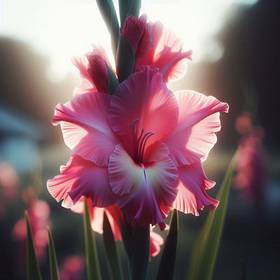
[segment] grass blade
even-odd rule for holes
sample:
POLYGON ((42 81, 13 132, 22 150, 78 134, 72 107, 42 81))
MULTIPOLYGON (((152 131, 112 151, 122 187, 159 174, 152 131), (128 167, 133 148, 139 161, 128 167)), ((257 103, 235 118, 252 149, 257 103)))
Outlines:
POLYGON ((178 215, 177 210, 174 210, 172 215, 170 227, 168 235, 166 239, 165 246, 162 255, 159 267, 159 269, 157 277, 158 280, 164 279, 168 280, 172 280, 173 279, 175 266, 176 255, 178 236, 178 215))
POLYGON ((54 242, 52 234, 50 230, 48 230, 48 249, 49 255, 50 273, 50 279, 53 280, 59 280, 59 275, 57 261, 56 253, 55 248, 54 242))
POLYGON ((214 270, 218 253, 223 228, 228 204, 228 198, 232 179, 235 165, 235 155, 231 161, 228 168, 221 187, 218 194, 217 198, 220 200, 220 204, 216 210, 209 213, 205 223, 202 230, 197 239, 194 245, 191 262, 190 268, 189 269, 188 280, 211 280, 213 277, 214 270))
POLYGON ((111 278, 115 280, 119 280, 123 279, 120 264, 119 257, 115 241, 113 234, 107 215, 104 212, 103 232, 103 236, 105 248, 109 263, 111 271, 111 278))
POLYGON ((85 245, 86 255, 87 275, 87 279, 90 280, 99 280, 101 279, 99 262, 97 254, 96 242, 94 233, 92 230, 90 221, 89 210, 87 200, 85 200, 84 207, 84 229, 85 245))
POLYGON ((30 224, 29 217, 27 211, 25 211, 26 233, 27 231, 27 279, 31 280, 35 280, 42 279, 39 267, 38 261, 36 257, 33 240, 31 227, 30 224))

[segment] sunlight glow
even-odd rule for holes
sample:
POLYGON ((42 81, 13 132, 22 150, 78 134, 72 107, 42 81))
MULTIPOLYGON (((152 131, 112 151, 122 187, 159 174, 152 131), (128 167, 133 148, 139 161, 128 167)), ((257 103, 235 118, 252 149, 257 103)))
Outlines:
MULTIPOLYGON (((73 56, 80 56, 85 52, 90 50, 92 45, 95 44, 103 46, 112 58, 110 47, 110 38, 94 0, 50 0, 46 1, 40 0, 0 0, 0 31, 2 35, 11 36, 30 43, 36 50, 50 58, 50 71, 51 77, 57 79, 61 78, 74 69, 69 63, 73 56)), ((223 48, 213 40, 213 35, 221 28, 224 21, 227 9, 234 3, 239 3, 251 5, 256 3, 256 0, 165 0, 142 0, 142 13, 146 13, 151 20, 158 20, 164 23, 169 29, 173 31, 184 41, 185 49, 192 49, 194 52, 194 61, 202 59, 217 59, 222 56, 223 48)))

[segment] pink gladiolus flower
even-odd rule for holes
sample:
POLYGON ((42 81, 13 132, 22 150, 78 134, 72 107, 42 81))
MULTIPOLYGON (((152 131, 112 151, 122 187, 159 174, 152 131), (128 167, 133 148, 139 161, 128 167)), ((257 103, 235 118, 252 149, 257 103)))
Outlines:
MULTIPOLYGON (((32 197, 28 195, 30 200, 28 202, 28 213, 33 234, 34 245, 35 247, 36 253, 39 259, 43 259, 45 255, 45 249, 48 243, 48 235, 47 228, 49 224, 49 218, 50 212, 49 205, 44 201, 36 199, 32 193, 32 197)), ((15 225, 13 230, 13 234, 14 238, 18 241, 25 242, 26 238, 26 227, 24 219, 20 219, 15 225)), ((30 194, 30 188, 29 191, 30 194)))
POLYGON ((228 105, 211 96, 207 97, 193 91, 182 91, 173 93, 166 87, 161 72, 146 66, 142 71, 136 72, 118 86, 114 95, 110 96, 99 92, 77 95, 69 103, 57 105, 53 121, 54 125, 60 124, 66 145, 71 149, 73 154, 67 165, 62 167, 59 175, 48 181, 48 189, 51 195, 58 201, 63 201, 64 206, 71 207, 84 196, 90 198, 94 207, 108 207, 117 204, 121 209, 127 222, 141 225, 158 224, 163 228, 165 219, 170 209, 175 208, 185 213, 191 213, 197 215, 200 210, 207 206, 214 208, 219 203, 205 192, 215 184, 207 179, 202 168, 201 161, 206 159, 209 152, 216 142, 216 134, 221 128, 219 116, 219 112, 228 112, 228 105))
POLYGON ((139 70, 144 66, 149 65, 159 69, 163 76, 164 81, 166 81, 178 78, 184 74, 186 60, 191 59, 192 51, 182 52, 182 42, 170 32, 164 29, 161 23, 149 23, 144 15, 139 18, 131 16, 127 18, 122 31, 122 36, 130 43, 135 55, 135 70, 139 70))

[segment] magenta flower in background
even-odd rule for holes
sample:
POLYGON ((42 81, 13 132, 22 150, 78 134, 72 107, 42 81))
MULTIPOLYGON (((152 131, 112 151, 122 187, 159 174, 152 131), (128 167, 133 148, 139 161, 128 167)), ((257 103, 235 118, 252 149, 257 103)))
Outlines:
MULTIPOLYGON (((30 221, 31 228, 33 233, 33 239, 37 257, 41 260, 43 260, 45 256, 45 250, 48 244, 48 233, 47 231, 49 224, 50 209, 48 204, 44 200, 39 200, 31 187, 29 187, 25 192, 23 198, 27 205, 27 209, 30 221)), ((14 239, 21 242, 25 242, 26 238, 26 224, 24 219, 22 217, 15 225, 13 229, 13 233, 14 239)))
POLYGON ((1 163, 0 164, 0 219, 4 216, 6 212, 6 208, 8 207, 9 203, 15 199, 18 193, 18 190, 19 178, 16 171, 10 164, 3 162, 1 163))
POLYGON ((255 201, 264 201, 264 190, 266 183, 266 164, 265 153, 263 147, 263 143, 264 132, 262 128, 253 126, 251 116, 247 113, 246 113, 239 116, 236 121, 236 128, 238 132, 242 135, 237 151, 237 159, 236 168, 235 185, 237 188, 242 190, 246 197, 255 201))
POLYGON ((60 279, 63 280, 74 280, 83 279, 83 275, 84 271, 85 263, 84 259, 80 256, 69 256, 64 259, 62 266, 60 270, 60 279))
POLYGON ((133 74, 118 86, 113 96, 99 92, 89 92, 75 96, 73 100, 63 105, 59 104, 56 109, 53 121, 54 125, 60 124, 66 145, 73 150, 72 156, 67 165, 62 167, 59 175, 48 181, 48 190, 57 201, 63 200, 63 205, 69 208, 84 196, 91 198, 93 206, 100 207, 106 207, 117 204, 121 209, 127 222, 141 225, 158 224, 163 228, 165 218, 172 208, 188 213, 196 214, 206 206, 216 207, 218 202, 207 195, 206 190, 212 187, 214 183, 206 178, 202 168, 201 161, 205 159, 216 141, 216 134, 220 129, 219 112, 228 112, 228 105, 212 97, 208 97, 192 91, 171 92, 164 83, 162 73, 158 70, 148 66, 133 74))

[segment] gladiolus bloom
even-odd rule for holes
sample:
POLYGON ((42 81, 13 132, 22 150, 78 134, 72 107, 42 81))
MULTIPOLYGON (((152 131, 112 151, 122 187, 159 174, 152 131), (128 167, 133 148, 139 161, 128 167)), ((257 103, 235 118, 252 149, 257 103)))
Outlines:
POLYGON ((171 33, 163 28, 162 24, 158 22, 154 23, 147 22, 146 16, 142 16, 139 18, 131 16, 127 18, 122 31, 122 36, 128 41, 134 52, 135 56, 135 70, 138 71, 144 66, 150 65, 151 66, 159 69, 163 76, 164 81, 166 81, 179 78, 184 73, 185 67, 185 62, 187 59, 191 59, 192 51, 182 52, 182 42, 171 33))
POLYGON ((57 201, 63 200, 63 205, 70 208, 84 196, 91 199, 93 206, 100 207, 119 206, 127 222, 141 225, 158 224, 163 228, 165 219, 170 209, 175 208, 185 213, 192 213, 196 215, 205 206, 216 207, 218 202, 207 195, 206 190, 212 187, 214 183, 206 178, 202 168, 201 161, 205 159, 216 142, 216 134, 220 129, 219 112, 228 112, 228 105, 211 96, 207 97, 201 94, 191 91, 171 92, 166 86, 161 72, 150 67, 145 67, 142 71, 136 72, 118 86, 114 95, 110 96, 99 92, 77 95, 69 103, 57 105, 53 122, 54 126, 60 124, 66 145, 72 150, 72 156, 67 165, 62 167, 59 175, 48 181, 48 190, 57 201))

